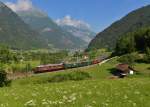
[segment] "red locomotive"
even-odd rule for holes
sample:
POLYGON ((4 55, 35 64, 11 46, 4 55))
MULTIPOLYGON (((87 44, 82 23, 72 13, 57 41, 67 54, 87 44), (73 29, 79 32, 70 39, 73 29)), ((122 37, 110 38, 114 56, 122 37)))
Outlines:
POLYGON ((59 64, 54 64, 42 65, 38 66, 34 69, 34 73, 38 73, 51 72, 61 70, 65 69, 64 68, 64 67, 63 63, 59 64))
POLYGON ((100 60, 96 59, 92 61, 92 64, 97 64, 101 62, 100 60))

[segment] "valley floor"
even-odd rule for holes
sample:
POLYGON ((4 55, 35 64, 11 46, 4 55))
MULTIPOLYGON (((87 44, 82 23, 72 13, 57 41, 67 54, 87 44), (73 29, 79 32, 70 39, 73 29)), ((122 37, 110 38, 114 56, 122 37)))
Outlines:
POLYGON ((130 77, 123 79, 108 79, 111 75, 111 70, 116 66, 117 62, 116 60, 112 60, 100 66, 98 65, 93 66, 89 68, 85 67, 86 68, 80 68, 72 70, 68 70, 64 72, 57 72, 37 75, 30 77, 13 81, 12 86, 8 87, 1 88, 0 91, 0 107, 149 107, 150 105, 150 92, 149 94, 150 86, 150 75, 146 72, 150 72, 149 68, 148 70, 149 65, 147 64, 143 64, 137 65, 138 69, 142 70, 145 72, 143 74, 130 77), (79 70, 87 72, 93 77, 91 79, 80 81, 69 81, 57 83, 47 83, 46 79, 57 74, 65 74, 65 73, 77 71, 78 70, 79 70), (145 69, 142 68, 144 67, 145 69))

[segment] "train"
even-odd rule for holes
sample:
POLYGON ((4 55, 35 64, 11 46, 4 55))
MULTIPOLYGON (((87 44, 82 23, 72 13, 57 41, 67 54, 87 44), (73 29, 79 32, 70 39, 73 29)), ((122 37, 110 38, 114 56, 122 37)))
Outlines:
POLYGON ((75 63, 67 63, 53 64, 42 65, 38 66, 34 69, 33 68, 33 72, 36 74, 39 73, 43 73, 50 72, 59 71, 69 69, 81 67, 89 66, 90 65, 94 65, 99 63, 106 59, 107 58, 100 58, 102 59, 97 59, 90 61, 86 61, 75 63))

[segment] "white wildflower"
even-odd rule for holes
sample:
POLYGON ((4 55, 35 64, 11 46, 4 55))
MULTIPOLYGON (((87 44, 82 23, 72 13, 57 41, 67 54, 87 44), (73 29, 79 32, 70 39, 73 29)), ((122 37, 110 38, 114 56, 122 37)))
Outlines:
POLYGON ((124 95, 124 99, 128 99, 128 96, 126 95, 124 95))
POLYGON ((31 101, 28 101, 23 105, 28 106, 36 106, 36 102, 33 100, 29 100, 31 101))
POLYGON ((69 99, 64 95, 63 98, 65 100, 69 99))
POLYGON ((85 105, 85 107, 93 107, 90 105, 85 105))
POLYGON ((64 103, 60 101, 57 103, 62 104, 64 103))
POLYGON ((96 101, 92 101, 93 104, 96 104, 96 101))
POLYGON ((92 93, 93 92, 89 91, 88 90, 87 95, 91 95, 92 93))
POLYGON ((139 95, 141 93, 138 91, 136 91, 133 93, 139 95))
POLYGON ((135 103, 133 103, 133 106, 136 107, 138 105, 135 103))

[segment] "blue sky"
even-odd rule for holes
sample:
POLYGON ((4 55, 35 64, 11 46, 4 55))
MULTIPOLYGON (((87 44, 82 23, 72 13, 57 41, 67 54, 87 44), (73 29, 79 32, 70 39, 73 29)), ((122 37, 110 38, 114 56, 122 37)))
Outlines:
MULTIPOLYGON (((110 24, 124 16, 131 11, 146 5, 150 4, 150 0, 31 0, 35 6, 40 8, 46 12, 47 12, 50 17, 55 20, 55 19, 62 18, 67 15, 69 15, 76 19, 85 21, 86 22, 90 24, 92 28, 95 32, 99 32, 110 25, 110 24)), ((17 1, 15 0, 2 0, 4 1, 15 2, 17 1)))

